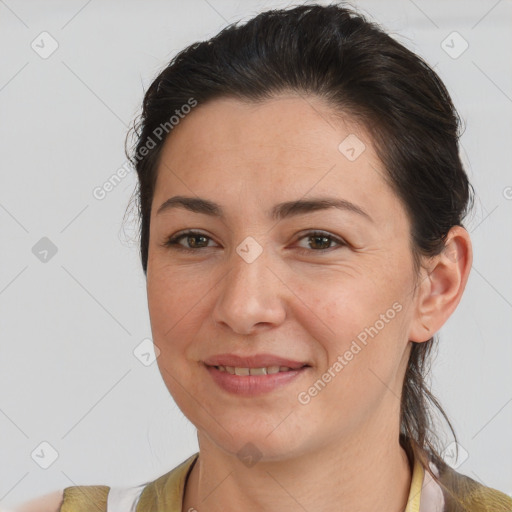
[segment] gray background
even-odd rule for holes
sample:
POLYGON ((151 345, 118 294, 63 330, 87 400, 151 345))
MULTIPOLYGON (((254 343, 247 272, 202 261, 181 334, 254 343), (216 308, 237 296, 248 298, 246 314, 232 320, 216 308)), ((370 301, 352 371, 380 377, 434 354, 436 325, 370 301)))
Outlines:
MULTIPOLYGON (((155 363, 147 366, 133 354, 137 346, 151 335, 143 275, 138 256, 133 222, 121 223, 136 181, 132 171, 101 201, 92 192, 125 164, 123 149, 125 133, 140 108, 143 94, 160 69, 185 45, 211 37, 228 23, 289 2, 208 0, 170 1, 40 1, 0 0, 0 131, 1 182, 0 189, 0 352, 0 504, 5 507, 52 490, 78 484, 135 485, 164 474, 197 450, 196 430, 181 413, 166 390, 155 363), (43 263, 32 250, 45 236, 58 248, 43 263), (56 52, 44 59, 31 46, 33 41, 48 52, 51 40, 40 41, 44 30, 59 43, 56 52), (51 463, 51 450, 39 443, 48 442, 59 456, 46 470, 40 466, 51 463)), ((381 2, 364 0, 353 3, 382 24, 401 42, 427 59, 445 82, 467 127, 462 139, 463 159, 478 196, 474 213, 466 222, 474 244, 474 264, 462 302, 441 331, 441 345, 434 367, 433 388, 455 426, 465 460, 454 463, 460 471, 485 484, 512 494, 512 335, 512 195, 511 150, 512 76, 510 64, 512 2, 505 0, 452 1, 400 0, 381 2), (457 59, 445 53, 446 43, 459 53, 463 40, 448 38, 456 30, 470 46, 457 59)))

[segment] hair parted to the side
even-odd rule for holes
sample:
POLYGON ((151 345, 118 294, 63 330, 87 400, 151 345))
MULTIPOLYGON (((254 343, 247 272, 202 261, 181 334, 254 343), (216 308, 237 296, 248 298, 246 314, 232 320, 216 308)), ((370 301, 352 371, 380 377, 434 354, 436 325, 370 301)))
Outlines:
MULTIPOLYGON (((459 156, 460 119, 443 83, 427 63, 388 35, 385 31, 352 8, 339 4, 325 6, 309 4, 300 6, 263 12, 243 24, 233 23, 209 40, 192 44, 178 53, 155 79, 145 93, 141 115, 133 127, 136 141, 128 157, 137 172, 139 181, 135 196, 139 223, 140 249, 143 271, 147 272, 150 215, 159 158, 167 135, 162 137, 162 126, 169 126, 169 118, 192 100, 200 105, 215 98, 228 97, 255 102, 264 101, 282 92, 315 95, 325 99, 335 113, 351 117, 361 123, 370 133, 377 153, 387 172, 386 177, 403 204, 411 222, 411 247, 416 273, 420 269, 422 257, 435 256, 443 250, 447 234, 451 227, 460 224, 473 205, 473 192, 459 156)), ((433 427, 432 406, 442 414, 456 441, 456 435, 448 418, 426 383, 432 348, 438 341, 435 336, 426 342, 413 343, 402 389, 400 442, 411 460, 414 453, 429 471, 429 459, 442 469, 445 465, 433 427)))

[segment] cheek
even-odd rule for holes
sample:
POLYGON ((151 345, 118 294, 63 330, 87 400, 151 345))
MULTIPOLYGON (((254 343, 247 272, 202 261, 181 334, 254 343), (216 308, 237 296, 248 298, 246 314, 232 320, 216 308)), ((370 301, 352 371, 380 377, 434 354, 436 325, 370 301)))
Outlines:
POLYGON ((209 287, 205 276, 196 276, 186 269, 172 265, 159 265, 155 263, 148 272, 147 285, 148 306, 150 315, 158 321, 157 327, 161 327, 160 323, 164 322, 168 325, 167 329, 184 317, 188 311, 193 314, 193 305, 199 303, 200 299, 207 294, 209 287))
POLYGON ((344 397, 343 401, 352 402, 356 397, 365 395, 369 398, 383 388, 382 382, 391 383, 401 359, 405 344, 403 338, 406 309, 400 288, 406 285, 399 280, 381 274, 378 280, 375 275, 369 278, 362 274, 352 279, 341 278, 323 279, 322 284, 309 285, 299 293, 308 298, 307 303, 308 307, 296 314, 304 329, 314 336, 317 342, 323 345, 327 359, 319 370, 328 372, 337 376, 331 380, 337 384, 327 386, 341 394, 335 400, 344 397))
POLYGON ((184 281, 175 270, 165 269, 159 269, 158 273, 153 273, 148 280, 147 291, 149 311, 153 341, 159 352, 157 363, 162 378, 169 392, 179 407, 186 416, 194 413, 194 405, 200 395, 199 394, 193 373, 196 369, 191 366, 192 362, 188 361, 184 364, 191 341, 198 338, 197 332, 202 323, 195 316, 199 312, 201 307, 197 293, 197 280, 193 281, 193 287, 190 283, 190 278, 184 281))
MULTIPOLYGON (((309 280, 296 289, 296 296, 302 299, 304 306, 296 315, 297 319, 310 332, 321 332, 331 349, 342 351, 346 350, 346 346, 361 333, 364 339, 365 328, 369 328, 379 321, 378 327, 381 327, 381 315, 385 316, 384 320, 393 320, 396 315, 396 310, 393 305, 400 297, 397 287, 390 285, 392 279, 377 279, 369 273, 362 273, 333 272, 324 275, 315 280, 309 280)), ((390 322, 385 324, 387 331, 390 322)))
POLYGON ((190 340, 194 338, 201 324, 197 317, 201 310, 201 298, 205 296, 209 288, 199 279, 184 278, 184 273, 170 268, 159 268, 157 272, 148 273, 147 290, 148 307, 154 344, 159 348, 160 352, 158 363, 163 365, 170 371, 180 370, 177 364, 175 369, 173 363, 177 360, 176 356, 185 352, 190 340))

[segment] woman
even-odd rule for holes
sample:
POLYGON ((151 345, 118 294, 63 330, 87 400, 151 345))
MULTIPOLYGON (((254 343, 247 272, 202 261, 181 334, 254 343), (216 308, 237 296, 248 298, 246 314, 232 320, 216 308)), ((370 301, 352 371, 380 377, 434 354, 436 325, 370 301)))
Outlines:
POLYGON ((160 478, 133 488, 111 489, 107 486, 74 486, 48 497, 47 510, 209 511, 246 510, 370 511, 375 509, 406 512, 512 510, 512 500, 504 493, 484 486, 454 470, 443 461, 443 448, 433 434, 428 402, 442 410, 423 380, 435 335, 457 307, 465 288, 472 262, 471 240, 462 222, 471 205, 472 191, 458 154, 458 116, 442 82, 428 65, 359 14, 338 6, 309 5, 260 14, 244 25, 231 25, 211 40, 191 45, 175 57, 150 86, 144 98, 142 117, 136 126, 137 142, 130 157, 138 173, 141 257, 147 280, 148 304, 159 369, 170 394, 198 432, 199 452, 160 478))

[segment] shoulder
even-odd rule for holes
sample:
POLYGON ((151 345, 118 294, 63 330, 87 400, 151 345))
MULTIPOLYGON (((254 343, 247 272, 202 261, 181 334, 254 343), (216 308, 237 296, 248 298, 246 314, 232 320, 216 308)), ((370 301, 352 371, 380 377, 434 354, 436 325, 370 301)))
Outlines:
POLYGON ((60 512, 61 505, 63 501, 63 490, 59 490, 42 496, 40 496, 28 502, 19 505, 13 509, 6 510, 5 512, 60 512))
POLYGON ((99 512, 103 512, 107 510, 107 503, 110 487, 103 485, 86 485, 82 486, 76 486, 65 488, 63 491, 63 501, 58 512, 88 512, 92 510, 99 512))
POLYGON ((50 493, 19 505, 12 509, 3 512, 89 512, 93 510, 97 512, 103 512, 107 510, 107 503, 110 487, 101 485, 91 485, 87 486, 76 486, 70 487, 50 493))
POLYGON ((446 465, 440 470, 439 479, 442 485, 446 503, 445 511, 453 512, 512 512, 512 498, 503 492, 493 488, 486 486, 446 465))
POLYGON ((99 512, 107 511, 107 504, 109 487, 100 485, 101 486, 79 486, 69 487, 34 499, 4 512, 89 512, 92 510, 99 512))
POLYGON ((108 494, 110 490, 110 487, 103 485, 80 485, 78 486, 64 488, 64 499, 58 512, 89 512, 92 510, 99 512, 107 511, 107 506, 108 494))
POLYGON ((190 469, 198 456, 198 452, 173 469, 151 481, 139 485, 127 487, 111 487, 104 485, 86 485, 69 487, 35 499, 10 510, 1 510, 1 512, 105 512, 109 510, 128 510, 133 511, 137 508, 143 510, 153 510, 152 506, 164 503, 169 511, 180 510, 186 477, 190 469))

